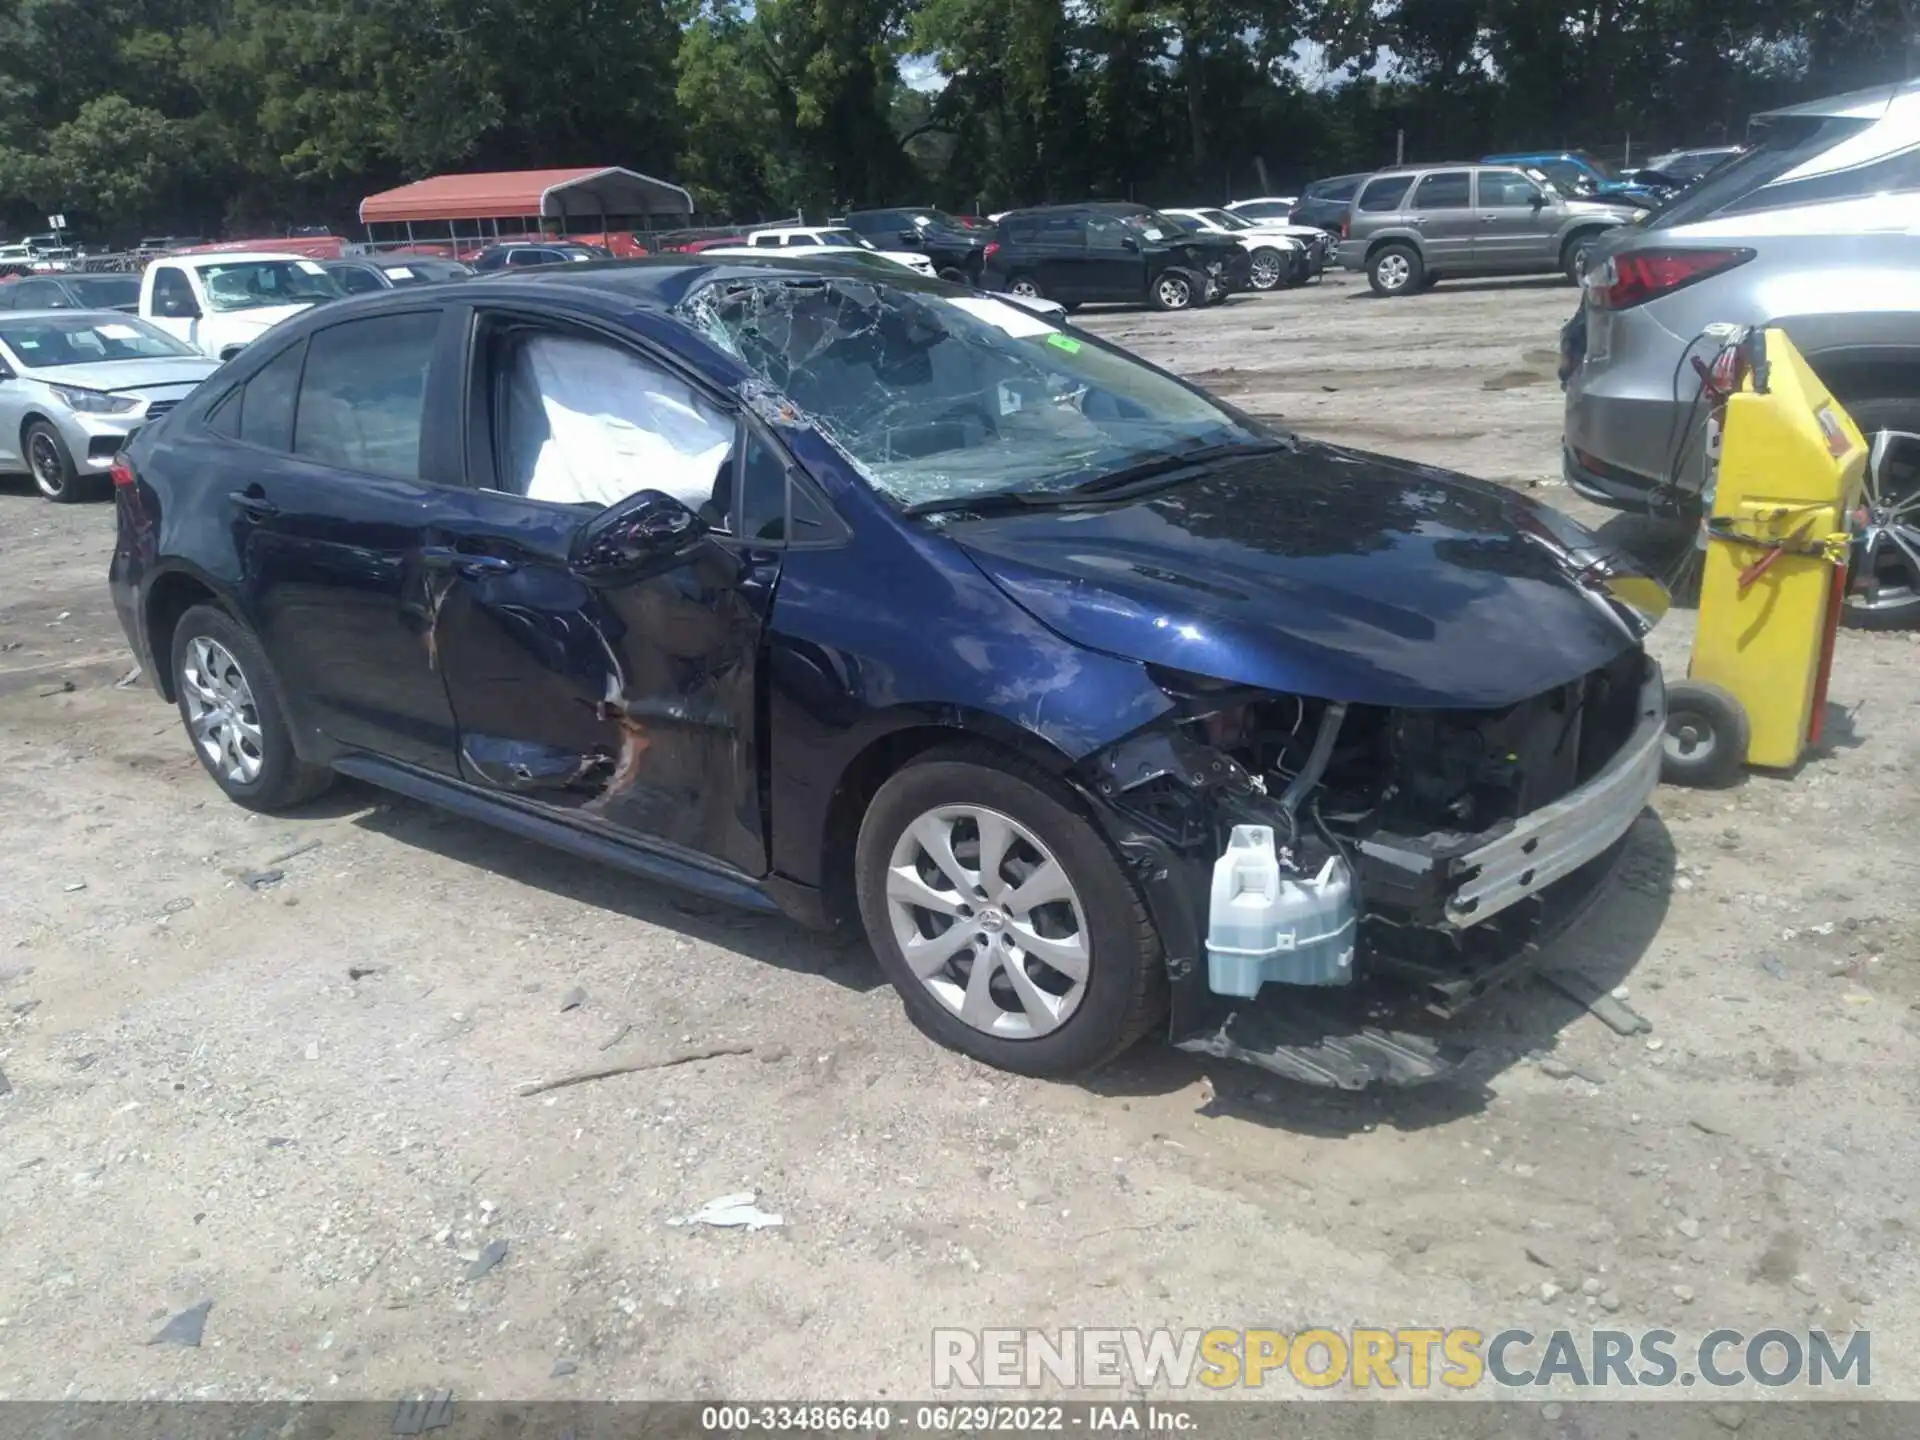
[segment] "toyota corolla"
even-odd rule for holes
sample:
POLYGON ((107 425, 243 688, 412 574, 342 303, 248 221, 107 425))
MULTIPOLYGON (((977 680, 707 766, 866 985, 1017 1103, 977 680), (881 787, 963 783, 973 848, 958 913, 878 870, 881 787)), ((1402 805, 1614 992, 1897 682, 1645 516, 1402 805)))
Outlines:
POLYGON ((237 803, 267 811, 300 804, 343 773, 656 881, 822 926, 859 926, 917 1022, 939 1040, 993 1065, 1044 1076, 1085 1072, 1157 1028, 1175 1043, 1323 1084, 1424 1080, 1449 1068, 1448 1018, 1527 965, 1603 889, 1657 778, 1664 710, 1661 676, 1641 645, 1666 596, 1554 511, 1486 482, 1287 435, 1081 330, 944 282, 791 262, 671 257, 389 292, 319 308, 274 329, 131 446, 114 468, 120 527, 110 584, 126 632, 213 780, 237 803))

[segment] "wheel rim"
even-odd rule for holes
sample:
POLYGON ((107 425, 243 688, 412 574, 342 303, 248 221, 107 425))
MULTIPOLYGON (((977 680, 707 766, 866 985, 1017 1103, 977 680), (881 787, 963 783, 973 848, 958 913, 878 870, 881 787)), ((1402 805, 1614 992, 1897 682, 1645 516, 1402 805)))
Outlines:
POLYGON ((1390 290, 1398 290, 1406 285, 1411 275, 1411 267, 1405 256, 1396 253, 1382 258, 1376 265, 1376 275, 1383 288, 1390 290))
POLYGON ((1863 496, 1864 526, 1855 541, 1853 563, 1856 578, 1851 584, 1847 603, 1859 610, 1877 611, 1910 605, 1920 598, 1920 467, 1910 464, 1884 467, 1880 476, 1867 474, 1863 496))
POLYGON ((1711 726, 1698 716, 1686 711, 1670 711, 1663 739, 1663 750, 1668 759, 1687 764, 1703 764, 1709 762, 1719 745, 1711 726))
POLYGON ((1030 1040, 1051 1033, 1073 1016, 1083 997, 1091 960, 1084 909, 1064 868, 1033 832, 1001 812, 973 805, 950 805, 923 813, 897 840, 888 863, 887 900, 894 937, 909 968, 937 1003, 975 1030, 1003 1039, 1030 1040))
POLYGON ((65 466, 57 447, 51 437, 42 431, 36 431, 29 441, 29 463, 37 484, 44 494, 54 498, 63 494, 66 486, 65 466))
POLYGON ((1590 244, 1582 244, 1575 249, 1572 259, 1572 274, 1576 282, 1584 281, 1590 267, 1591 249, 1590 244))
POLYGON ((1164 277, 1158 282, 1157 293, 1162 304, 1168 308, 1184 308, 1191 301, 1191 288, 1186 281, 1175 277, 1164 277))
POLYGON ((1255 289, 1266 290, 1273 288, 1281 278, 1281 264, 1277 257, 1269 255, 1256 255, 1253 259, 1251 269, 1251 282, 1255 289))
POLYGON ((1010 288, 1010 293, 1025 298, 1039 298, 1040 293, 1037 286, 1031 280, 1021 279, 1013 282, 1010 288))
POLYGON ((216 641, 202 635, 191 640, 180 680, 192 738, 211 768, 233 784, 250 784, 259 777, 264 763, 262 734, 256 703, 249 683, 232 654, 216 641))

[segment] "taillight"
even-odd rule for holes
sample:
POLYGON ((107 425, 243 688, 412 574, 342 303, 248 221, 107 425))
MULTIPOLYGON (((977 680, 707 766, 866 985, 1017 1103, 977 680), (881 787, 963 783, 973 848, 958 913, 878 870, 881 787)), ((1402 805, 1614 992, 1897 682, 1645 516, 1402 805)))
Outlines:
POLYGON ((983 255, 983 259, 990 260, 998 253, 1000 246, 997 240, 987 242, 984 248, 983 255))
POLYGON ((114 488, 131 487, 137 483, 137 474, 127 457, 123 453, 115 456, 108 471, 114 488))
POLYGON ((1636 306, 1748 261, 1756 252, 1747 248, 1727 249, 1673 249, 1637 251, 1611 257, 1587 283, 1588 299, 1595 308, 1616 311, 1636 306))
POLYGON ((1342 217, 1340 233, 1342 240, 1350 239, 1351 215, 1347 214, 1342 217))

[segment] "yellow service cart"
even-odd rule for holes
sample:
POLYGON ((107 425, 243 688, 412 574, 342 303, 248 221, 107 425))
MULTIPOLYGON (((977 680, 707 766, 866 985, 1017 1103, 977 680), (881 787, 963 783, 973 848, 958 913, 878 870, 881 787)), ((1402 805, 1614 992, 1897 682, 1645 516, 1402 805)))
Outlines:
POLYGON ((1671 685, 1662 778, 1679 785, 1715 786, 1731 783, 1745 765, 1790 770, 1820 737, 1833 649, 1846 584, 1851 518, 1859 505, 1869 450, 1858 429, 1781 330, 1743 331, 1702 375, 1710 410, 1703 567, 1696 633, 1687 678, 1671 685))

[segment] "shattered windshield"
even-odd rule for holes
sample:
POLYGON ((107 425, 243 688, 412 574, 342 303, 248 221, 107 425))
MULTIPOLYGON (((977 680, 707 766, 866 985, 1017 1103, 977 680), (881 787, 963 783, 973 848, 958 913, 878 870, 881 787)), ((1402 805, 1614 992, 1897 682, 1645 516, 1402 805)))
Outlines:
POLYGON ((1226 211, 1218 209, 1203 209, 1194 213, 1228 231, 1241 231, 1255 228, 1252 222, 1226 211))
POLYGON ((871 484, 902 505, 924 505, 1007 492, 1035 495, 1061 491, 1114 472, 1203 448, 1268 440, 1199 394, 1129 358, 1060 328, 1034 313, 996 298, 871 278, 757 277, 716 281, 683 301, 681 312, 689 322, 780 392, 832 439, 871 484))

